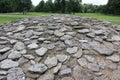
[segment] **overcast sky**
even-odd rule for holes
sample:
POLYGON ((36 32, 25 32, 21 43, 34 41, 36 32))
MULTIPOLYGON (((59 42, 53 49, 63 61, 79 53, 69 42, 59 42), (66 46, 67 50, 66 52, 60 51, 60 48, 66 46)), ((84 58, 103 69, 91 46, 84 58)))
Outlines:
MULTIPOLYGON (((82 0, 83 3, 91 3, 95 5, 101 5, 106 4, 108 0, 82 0)), ((42 0, 32 0, 33 4, 34 5, 40 4, 38 3, 42 0)), ((43 0, 45 1, 47 0, 43 0)))

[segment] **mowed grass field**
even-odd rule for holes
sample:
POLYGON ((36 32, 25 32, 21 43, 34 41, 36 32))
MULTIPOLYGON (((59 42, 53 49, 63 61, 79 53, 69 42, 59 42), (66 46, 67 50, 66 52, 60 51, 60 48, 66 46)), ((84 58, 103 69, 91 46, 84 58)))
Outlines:
MULTIPOLYGON (((10 13, 0 14, 0 24, 1 24, 13 21, 23 18, 31 17, 36 16, 45 16, 54 14, 52 13, 41 13, 31 12, 33 13, 29 13, 25 15, 24 15, 21 13, 10 13)), ((77 13, 74 15, 79 16, 80 16, 92 18, 96 18, 100 20, 104 20, 112 22, 114 24, 120 24, 120 16, 115 16, 107 15, 96 13, 77 13)))
POLYGON ((7 23, 8 22, 15 21, 19 19, 31 17, 38 16, 45 16, 53 14, 54 13, 37 13, 31 12, 33 13, 28 13, 25 15, 24 15, 21 13, 7 13, 1 14, 0 12, 0 24, 7 23))
POLYGON ((111 22, 114 24, 120 24, 120 16, 116 16, 108 15, 97 13, 76 13, 77 16, 81 16, 85 17, 94 18, 101 20, 103 20, 111 22))

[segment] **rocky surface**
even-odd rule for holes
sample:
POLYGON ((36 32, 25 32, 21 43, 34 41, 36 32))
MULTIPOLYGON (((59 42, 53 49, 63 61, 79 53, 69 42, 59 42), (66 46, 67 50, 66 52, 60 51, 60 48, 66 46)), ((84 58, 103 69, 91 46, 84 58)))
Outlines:
POLYGON ((114 25, 109 22, 103 21, 98 20, 89 18, 79 17, 71 15, 52 15, 50 16, 38 17, 34 17, 20 20, 18 21, 0 25, 0 80, 120 80, 120 29, 120 25, 114 25))

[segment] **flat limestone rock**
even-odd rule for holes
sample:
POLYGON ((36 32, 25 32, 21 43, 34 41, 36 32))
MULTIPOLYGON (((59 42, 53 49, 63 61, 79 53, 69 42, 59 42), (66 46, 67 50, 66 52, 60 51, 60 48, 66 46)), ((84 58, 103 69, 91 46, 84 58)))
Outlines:
POLYGON ((91 44, 92 48, 100 54, 103 55, 112 55, 114 51, 113 45, 111 43, 109 46, 109 42, 107 45, 107 43, 105 44, 101 44, 97 42, 92 42, 91 44))
POLYGON ((47 66, 43 65, 45 64, 40 63, 38 64, 36 64, 32 66, 29 68, 28 69, 29 71, 37 73, 42 73, 46 71, 47 70, 47 66))
POLYGON ((4 47, 6 48, 0 49, 0 53, 2 53, 10 50, 12 48, 8 47, 4 47))
POLYGON ((14 49, 17 50, 21 50, 25 49, 25 46, 23 42, 18 42, 14 45, 14 49))
POLYGON ((68 49, 66 51, 70 54, 76 53, 78 51, 78 47, 74 47, 70 48, 66 48, 68 49))
POLYGON ((5 60, 0 63, 1 64, 0 67, 2 69, 8 69, 19 66, 19 63, 11 60, 9 59, 7 59, 5 60))
POLYGON ((21 57, 22 56, 20 52, 12 50, 11 51, 11 52, 8 56, 9 59, 17 59, 21 57))
POLYGON ((29 49, 35 49, 39 47, 36 43, 33 43, 27 46, 29 49))
POLYGON ((61 62, 63 62, 67 60, 68 56, 66 55, 58 54, 60 55, 56 55, 57 59, 61 62))
POLYGON ((7 80, 25 80, 25 75, 22 69, 18 67, 19 68, 12 68, 8 70, 7 80))
POLYGON ((51 68, 57 65, 58 61, 56 57, 51 57, 53 58, 48 57, 47 58, 44 62, 47 66, 49 68, 51 68))
POLYGON ((44 56, 45 54, 48 50, 47 48, 41 47, 41 48, 35 51, 38 56, 44 56))

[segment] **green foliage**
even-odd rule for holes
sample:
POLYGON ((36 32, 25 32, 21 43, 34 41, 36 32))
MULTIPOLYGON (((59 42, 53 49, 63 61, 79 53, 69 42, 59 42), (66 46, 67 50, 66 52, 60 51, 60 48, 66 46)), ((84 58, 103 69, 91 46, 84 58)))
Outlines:
POLYGON ((55 12, 68 13, 72 13, 73 11, 73 13, 82 11, 81 10, 81 0, 54 0, 54 2, 51 1, 53 0, 47 0, 46 3, 45 1, 43 6, 43 1, 40 2, 36 7, 35 11, 40 12, 55 12))
POLYGON ((9 0, 0 0, 0 12, 3 13, 12 12, 12 7, 13 1, 9 0), (12 4, 9 4, 10 3, 12 4))
POLYGON ((104 12, 108 14, 119 15, 120 15, 120 0, 109 0, 107 5, 105 7, 105 11, 104 12))
POLYGON ((35 11, 39 12, 43 12, 44 10, 45 3, 44 0, 40 1, 39 5, 37 5, 35 11))
POLYGON ((55 0, 54 3, 54 9, 56 12, 60 12, 62 6, 61 5, 61 0, 55 0))
POLYGON ((45 4, 44 9, 45 7, 45 12, 54 12, 54 6, 52 0, 48 0, 45 4))
POLYGON ((32 4, 31 0, 0 0, 0 13, 4 13, 13 12, 23 12, 24 10, 29 11, 31 9, 32 5, 32 4))
POLYGON ((89 4, 83 4, 82 7, 82 12, 85 13, 94 13, 101 12, 99 11, 100 7, 100 6, 89 4))

